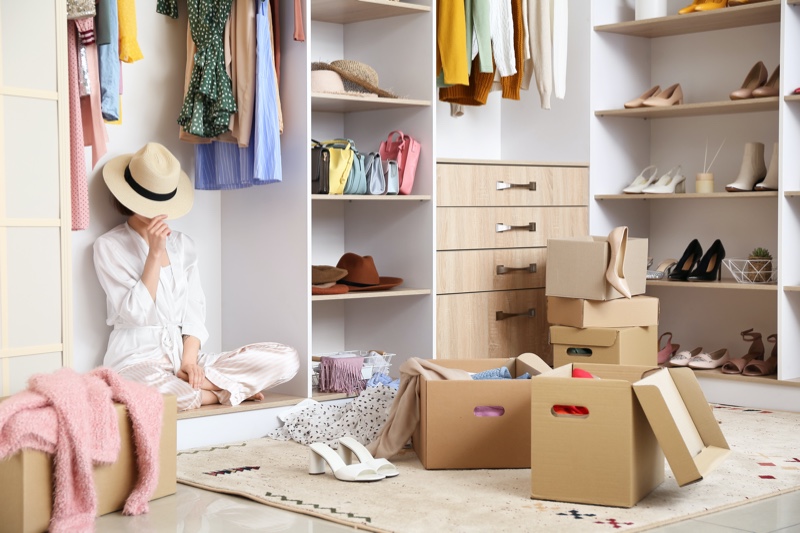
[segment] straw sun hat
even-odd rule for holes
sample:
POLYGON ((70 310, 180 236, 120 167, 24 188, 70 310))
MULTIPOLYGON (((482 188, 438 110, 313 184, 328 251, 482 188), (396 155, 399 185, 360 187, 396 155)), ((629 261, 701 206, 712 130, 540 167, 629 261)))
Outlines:
POLYGON ((158 143, 150 142, 133 154, 121 155, 107 162, 103 169, 103 177, 110 191, 120 203, 135 213, 150 218, 164 214, 170 219, 178 218, 188 213, 193 203, 193 190, 191 182, 186 173, 181 170, 180 162, 167 148, 158 143))
POLYGON ((378 76, 376 71, 367 64, 353 60, 337 60, 330 63, 320 62, 312 62, 311 67, 311 77, 312 91, 339 94, 353 94, 365 96, 372 94, 382 97, 393 98, 398 98, 398 95, 378 87, 378 76))

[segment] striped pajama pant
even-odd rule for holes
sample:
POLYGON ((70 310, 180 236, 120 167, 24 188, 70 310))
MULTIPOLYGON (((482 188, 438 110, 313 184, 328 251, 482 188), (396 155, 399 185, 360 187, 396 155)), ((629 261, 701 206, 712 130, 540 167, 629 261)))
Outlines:
MULTIPOLYGON (((299 355, 294 348, 278 343, 257 343, 246 345, 236 350, 218 353, 200 353, 198 357, 198 365, 203 367, 206 378, 222 390, 212 391, 223 405, 237 405, 257 393, 290 380, 299 371, 299 355)), ((156 388, 163 394, 174 394, 177 398, 177 406, 179 410, 195 409, 201 406, 202 392, 198 389, 194 389, 185 381, 175 376, 173 364, 166 355, 163 359, 138 363, 124 368, 118 372, 121 377, 156 388)))

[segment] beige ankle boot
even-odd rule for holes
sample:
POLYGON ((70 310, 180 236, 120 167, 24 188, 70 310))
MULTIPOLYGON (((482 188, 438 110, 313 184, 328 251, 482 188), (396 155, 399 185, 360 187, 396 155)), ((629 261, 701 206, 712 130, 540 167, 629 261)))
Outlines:
POLYGON ((768 170, 765 178, 761 183, 756 184, 755 189, 757 191, 776 191, 779 187, 779 174, 778 170, 779 166, 779 160, 778 155, 779 151, 778 147, 778 143, 774 143, 773 147, 773 151, 768 170))
POLYGON ((764 144, 759 142, 749 142, 745 144, 743 161, 736 181, 730 184, 726 185, 726 191, 731 192, 747 192, 752 191, 757 183, 763 180, 766 175, 767 171, 764 159, 764 144))

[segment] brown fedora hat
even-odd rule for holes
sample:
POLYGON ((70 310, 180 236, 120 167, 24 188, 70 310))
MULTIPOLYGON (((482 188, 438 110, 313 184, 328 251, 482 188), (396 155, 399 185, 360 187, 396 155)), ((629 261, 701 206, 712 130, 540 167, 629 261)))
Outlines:
POLYGON ((349 292, 349 286, 338 283, 326 283, 319 285, 312 285, 312 295, 331 295, 344 294, 349 292))
POLYGON ((312 284, 315 285, 323 284, 332 282, 336 282, 343 278, 348 274, 347 270, 328 265, 312 265, 312 284))
POLYGON ((348 286, 350 291, 363 291, 386 290, 399 285, 403 282, 402 278, 383 276, 379 275, 372 256, 360 256, 354 253, 347 253, 343 255, 337 264, 337 268, 342 268, 348 271, 348 275, 339 281, 348 286))

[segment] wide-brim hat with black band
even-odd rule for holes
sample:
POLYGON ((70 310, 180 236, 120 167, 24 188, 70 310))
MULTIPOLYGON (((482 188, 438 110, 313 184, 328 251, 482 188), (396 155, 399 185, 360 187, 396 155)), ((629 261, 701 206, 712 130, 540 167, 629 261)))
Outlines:
MULTIPOLYGON (((316 71, 332 71, 340 75, 345 93, 372 93, 381 97, 392 98, 398 98, 398 95, 378 87, 378 76, 376 71, 368 65, 358 61, 341 59, 330 63, 320 62, 312 62, 311 67, 312 73, 316 71)), ((327 87, 331 80, 315 80, 312 74, 312 89, 321 92, 341 92, 338 87, 327 87), (316 87, 314 82, 320 82, 320 86, 316 87)))
POLYGON ((192 184, 187 174, 183 172, 179 161, 167 148, 158 143, 150 142, 133 154, 121 155, 107 162, 103 169, 103 177, 110 191, 120 203, 135 213, 150 218, 160 215, 166 215, 170 219, 178 218, 188 213, 192 206, 194 194, 192 184))

